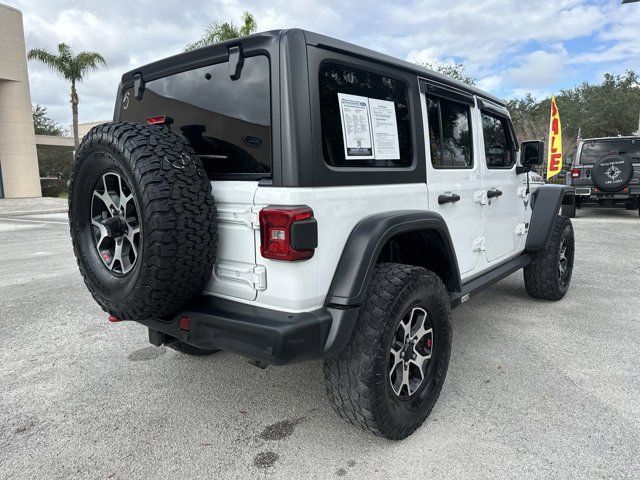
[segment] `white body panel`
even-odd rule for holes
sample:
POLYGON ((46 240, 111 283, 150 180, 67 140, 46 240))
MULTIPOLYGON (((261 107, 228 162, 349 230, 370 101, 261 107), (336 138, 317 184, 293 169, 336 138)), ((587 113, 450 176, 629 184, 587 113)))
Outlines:
MULTIPOLYGON (((258 208, 268 205, 306 205, 312 208, 318 223, 318 246, 312 259, 300 262, 273 261, 262 259, 260 263, 267 267, 268 285, 267 289, 258 293, 256 303, 262 306, 290 311, 303 311, 318 308, 323 305, 339 260, 347 240, 356 224, 364 218, 380 212, 411 209, 428 210, 427 188, 425 182, 414 184, 314 188, 282 188, 260 187, 256 193, 255 201, 258 208)), ((259 249, 259 238, 255 246, 259 249)))
POLYGON ((256 263, 255 234, 257 226, 257 215, 252 211, 254 196, 258 185, 257 181, 217 181, 212 183, 213 194, 218 211, 218 244, 216 264, 211 278, 204 290, 204 294, 216 294, 246 300, 255 300, 257 291, 252 282, 256 263))
MULTIPOLYGON (((523 197, 519 196, 520 179, 516 172, 516 165, 508 169, 488 168, 485 154, 483 128, 475 128, 474 132, 476 159, 481 169, 482 177, 482 189, 487 192, 491 190, 500 190, 502 195, 492 198, 488 198, 483 210, 484 238, 485 236, 486 249, 485 253, 488 266, 512 257, 519 249, 522 237, 516 230, 518 224, 522 223, 525 209, 523 197)), ((474 108, 472 114, 474 125, 481 126, 482 122, 480 109, 474 108)))
MULTIPOLYGON (((506 170, 490 170, 486 166, 479 109, 472 107, 474 165, 473 169, 436 169, 432 167, 428 143, 426 154, 428 186, 425 179, 416 178, 416 183, 361 186, 292 188, 258 186, 258 182, 225 181, 211 182, 218 209, 219 231, 218 260, 205 293, 267 308, 293 312, 309 311, 322 307, 347 240, 356 224, 367 217, 380 212, 404 210, 424 210, 439 213, 447 224, 455 249, 463 283, 521 253, 525 244, 532 209, 527 208, 530 196, 524 195, 527 175, 517 175, 514 168, 506 170), (269 260, 261 257, 258 212, 267 205, 280 206, 308 206, 313 210, 318 226, 318 246, 312 259, 295 262, 269 260), (503 190, 503 195, 485 204, 476 200, 491 187, 503 190), (438 205, 438 195, 456 192, 461 198, 460 202, 438 205), (473 250, 478 239, 485 239, 486 248, 473 250)), ((532 179, 531 192, 541 183, 532 179)), ((425 101, 422 95, 423 117, 426 123, 425 101)))
MULTIPOLYGON (((443 217, 449 230, 456 254, 460 273, 462 278, 473 275, 478 270, 484 266, 482 252, 473 252, 474 241, 483 235, 483 216, 482 206, 474 201, 474 195, 482 189, 481 171, 476 158, 472 169, 439 169, 432 167, 431 154, 428 142, 425 142, 429 199, 430 209, 443 217), (438 204, 438 197, 442 194, 453 194, 460 195, 460 201, 454 203, 438 204)), ((422 113, 425 124, 424 128, 425 134, 429 133, 425 96, 421 94, 422 113)), ((474 137, 474 151, 477 151, 477 141, 474 137)))

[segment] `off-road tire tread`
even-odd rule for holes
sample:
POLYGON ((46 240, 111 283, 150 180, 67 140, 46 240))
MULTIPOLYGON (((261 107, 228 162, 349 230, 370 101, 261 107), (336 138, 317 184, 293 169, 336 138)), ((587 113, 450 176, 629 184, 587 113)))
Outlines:
POLYGON ((575 202, 571 203, 573 204, 566 205, 562 205, 562 215, 563 215, 569 218, 575 218, 576 214, 576 207, 577 209, 575 202))
POLYGON ((79 169, 92 150, 99 147, 110 149, 124 159, 126 167, 142 198, 138 198, 141 218, 143 247, 142 258, 143 264, 133 289, 125 299, 114 302, 105 294, 100 281, 85 265, 85 261, 74 231, 74 206, 69 195, 69 218, 74 251, 85 283, 93 297, 105 311, 123 320, 131 320, 174 315, 186 302, 202 291, 209 279, 214 265, 218 237, 217 230, 216 209, 210 183, 200 160, 184 137, 162 126, 152 126, 128 122, 102 124, 91 129, 80 144, 71 173, 70 188, 72 192, 79 169))
POLYGON ((571 242, 574 238, 573 229, 570 219, 566 216, 560 214, 555 220, 552 229, 551 237, 547 247, 532 254, 532 262, 523 268, 525 288, 528 294, 534 298, 548 300, 559 300, 565 295, 566 291, 561 290, 558 275, 558 258, 562 234, 568 225, 570 229, 571 242))
MULTIPOLYGON (((330 359, 325 360, 323 368, 327 395, 334 409, 341 418, 354 425, 379 436, 394 439, 404 439, 419 427, 429 414, 439 395, 439 389, 435 394, 428 408, 415 418, 412 423, 402 426, 393 425, 389 417, 381 413, 381 405, 385 400, 379 395, 374 398, 372 384, 387 381, 387 374, 380 376, 374 369, 372 359, 381 353, 388 355, 380 341, 380 337, 396 304, 402 303, 409 294, 411 287, 417 283, 425 284, 444 299, 444 310, 447 316, 447 339, 451 339, 450 305, 447 291, 441 279, 434 273, 423 268, 401 264, 378 264, 367 290, 366 299, 361 309, 357 325, 348 344, 341 353, 330 359)), ((435 378, 434 385, 443 385, 446 367, 438 372, 445 372, 435 378)))

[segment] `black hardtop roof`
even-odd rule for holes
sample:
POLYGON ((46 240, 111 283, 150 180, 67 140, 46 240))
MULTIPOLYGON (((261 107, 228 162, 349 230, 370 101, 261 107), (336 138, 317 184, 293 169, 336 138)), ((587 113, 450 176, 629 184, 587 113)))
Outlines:
POLYGON ((123 83, 131 81, 135 73, 141 72, 148 73, 152 75, 156 72, 174 70, 179 71, 180 67, 202 63, 214 56, 218 56, 227 47, 232 45, 249 43, 255 45, 262 43, 269 43, 289 35, 295 36, 301 32, 304 36, 305 40, 308 45, 321 47, 357 56, 367 60, 385 64, 414 73, 418 76, 476 95, 500 106, 505 107, 505 101, 478 88, 418 65, 347 42, 320 34, 300 29, 284 29, 262 32, 215 44, 175 55, 140 67, 125 73, 122 77, 123 83))
POLYGON ((486 99, 501 106, 505 106, 505 102, 499 98, 480 89, 437 72, 420 66, 414 63, 409 62, 356 45, 327 36, 303 30, 307 44, 347 52, 370 60, 391 65, 397 68, 410 71, 417 75, 470 93, 486 99))
POLYGON ((636 135, 627 135, 625 136, 601 137, 586 138, 580 139, 583 141, 581 142, 602 141, 623 140, 634 139, 636 140, 640 140, 640 136, 636 135))

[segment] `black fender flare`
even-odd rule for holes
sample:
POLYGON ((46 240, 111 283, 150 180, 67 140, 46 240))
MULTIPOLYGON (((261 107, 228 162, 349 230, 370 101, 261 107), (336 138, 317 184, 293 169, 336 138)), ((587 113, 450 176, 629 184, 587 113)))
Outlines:
POLYGON ((525 251, 534 251, 544 249, 548 244, 553 226, 554 220, 559 213, 560 208, 562 204, 572 204, 575 200, 574 190, 568 185, 548 184, 540 187, 532 194, 531 204, 532 208, 532 214, 530 222, 529 231, 525 246, 525 251))
POLYGON ((379 213, 365 218, 358 223, 351 232, 344 248, 327 295, 326 305, 342 307, 358 306, 363 302, 367 287, 372 276, 378 258, 385 243, 396 234, 424 230, 433 230, 439 234, 453 267, 453 290, 460 291, 461 285, 459 270, 456 256, 447 226, 442 216, 434 212, 415 210, 405 210, 379 213))

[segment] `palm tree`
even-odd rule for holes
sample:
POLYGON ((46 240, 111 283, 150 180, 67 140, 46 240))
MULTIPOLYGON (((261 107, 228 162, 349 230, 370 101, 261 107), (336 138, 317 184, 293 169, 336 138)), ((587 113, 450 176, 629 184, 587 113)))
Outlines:
POLYGON ((91 71, 106 65, 106 61, 99 53, 93 52, 81 52, 74 56, 73 52, 69 46, 63 42, 58 45, 58 54, 51 53, 47 50, 38 48, 32 49, 28 52, 28 60, 38 60, 60 74, 67 80, 71 82, 71 89, 70 102, 72 107, 74 144, 77 151, 79 145, 78 130, 78 108, 79 100, 76 88, 76 83, 82 80, 87 72, 91 71))
POLYGON ((188 45, 184 51, 188 51, 227 40, 249 35, 257 31, 257 23, 253 15, 249 12, 244 12, 242 16, 243 25, 237 26, 231 21, 221 23, 219 22, 209 25, 201 39, 188 45))

